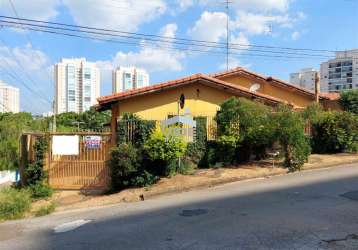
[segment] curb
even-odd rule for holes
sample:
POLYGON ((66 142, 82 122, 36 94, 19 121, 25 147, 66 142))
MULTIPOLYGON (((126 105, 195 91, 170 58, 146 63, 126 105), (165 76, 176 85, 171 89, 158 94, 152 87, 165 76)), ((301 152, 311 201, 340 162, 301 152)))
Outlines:
POLYGON ((289 173, 284 169, 280 172, 253 177, 249 178, 241 177, 233 177, 220 180, 213 180, 193 186, 189 187, 180 187, 170 188, 165 190, 153 192, 149 191, 145 191, 139 194, 136 200, 129 201, 123 200, 119 202, 115 202, 96 206, 91 207, 79 208, 67 209, 60 211, 56 211, 51 214, 61 214, 79 211, 84 211, 90 209, 99 209, 103 207, 108 207, 117 205, 121 203, 128 203, 144 201, 144 200, 156 198, 162 196, 180 193, 209 188, 231 183, 242 181, 251 181, 253 180, 269 178, 277 176, 282 176, 286 175, 319 170, 327 169, 335 167, 339 167, 341 165, 348 165, 358 163, 358 158, 357 160, 341 161, 343 162, 325 164, 314 167, 307 168, 302 170, 298 172, 289 173))
POLYGON ((185 192, 207 188, 213 187, 230 183, 242 181, 247 181, 259 179, 269 178, 277 176, 281 176, 285 175, 298 173, 303 172, 310 172, 308 171, 327 169, 334 167, 339 167, 340 165, 344 165, 358 163, 358 159, 351 161, 352 160, 336 163, 332 163, 320 165, 316 167, 304 168, 297 172, 288 172, 284 169, 280 172, 270 174, 266 174, 259 176, 249 178, 241 177, 235 177, 219 180, 213 180, 209 182, 196 185, 189 187, 177 187, 164 190, 151 193, 150 191, 144 192, 140 195, 140 199, 143 200, 149 199, 171 194, 185 192))

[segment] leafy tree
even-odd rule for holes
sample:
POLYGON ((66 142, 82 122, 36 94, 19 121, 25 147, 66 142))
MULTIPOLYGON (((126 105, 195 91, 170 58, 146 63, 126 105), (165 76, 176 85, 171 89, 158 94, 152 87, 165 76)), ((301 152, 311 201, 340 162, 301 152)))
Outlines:
POLYGON ((304 111, 302 112, 302 116, 305 120, 310 122, 311 123, 315 123, 319 121, 324 111, 321 105, 316 103, 315 103, 306 107, 304 111))
POLYGON ((270 120, 271 111, 268 106, 260 103, 248 100, 244 98, 239 98, 238 100, 239 102, 238 111, 240 122, 240 139, 241 155, 245 150, 247 153, 247 159, 250 159, 252 154, 254 154, 257 160, 265 157, 265 152, 267 147, 271 146, 273 142, 274 138, 274 129, 270 120))
POLYGON ((27 183, 26 184, 30 186, 35 185, 41 185, 47 176, 47 172, 44 169, 44 161, 48 146, 48 143, 47 138, 43 137, 38 137, 33 146, 35 159, 34 158, 34 162, 31 163, 26 166, 25 171, 26 178, 25 178, 27 183))
POLYGON ((105 125, 109 123, 111 117, 109 112, 99 112, 92 108, 89 110, 78 114, 74 112, 67 112, 56 115, 57 123, 57 130, 62 132, 75 131, 79 129, 83 131, 102 131, 105 127, 105 125))
MULTIPOLYGON (((232 97, 224 102, 221 106, 215 118, 218 124, 219 146, 223 145, 225 149, 220 151, 227 152, 229 145, 237 147, 236 153, 237 157, 237 160, 242 161, 249 160, 252 154, 255 154, 256 158, 259 159, 265 156, 265 149, 273 143, 273 126, 269 119, 271 111, 268 107, 260 103, 251 101, 244 98, 238 98, 232 97)), ((222 156, 227 160, 227 154, 222 156)), ((231 152, 234 150, 229 150, 231 152)))
POLYGON ((273 115, 273 122, 275 126, 275 136, 280 143, 282 147, 284 156, 284 166, 292 171, 300 170, 303 165, 308 159, 311 150, 309 142, 304 133, 304 121, 299 113, 293 112, 289 107, 285 106, 280 106, 278 112, 273 115))
POLYGON ((356 90, 343 91, 341 94, 340 103, 344 109, 346 111, 354 113, 354 114, 358 115, 358 89, 354 89, 356 90))
POLYGON ((97 111, 93 108, 91 108, 91 109, 87 111, 80 114, 79 115, 79 121, 83 123, 80 123, 80 128, 84 130, 99 131, 103 130, 105 125, 109 123, 111 118, 111 114, 107 111, 103 112, 99 112, 97 111))
POLYGON ((30 113, 21 112, 19 113, 1 113, 0 116, 0 170, 11 169, 17 169, 19 166, 19 139, 22 132, 32 130, 32 125, 33 121, 32 117, 30 113))
POLYGON ((216 115, 215 120, 217 123, 217 132, 219 136, 222 135, 227 135, 225 136, 232 135, 238 137, 239 135, 239 101, 236 97, 232 97, 223 102, 220 106, 220 110, 218 111, 216 115))
POLYGON ((321 115, 319 120, 312 124, 312 129, 311 142, 314 153, 337 153, 345 151, 357 151, 358 147, 358 116, 354 114, 349 112, 334 112, 323 112, 321 115))

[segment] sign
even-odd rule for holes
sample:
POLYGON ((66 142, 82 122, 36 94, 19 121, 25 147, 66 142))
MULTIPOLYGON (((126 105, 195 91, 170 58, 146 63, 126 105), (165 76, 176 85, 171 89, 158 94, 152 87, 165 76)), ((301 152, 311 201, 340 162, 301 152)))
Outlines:
POLYGON ((52 138, 52 154, 55 155, 78 155, 79 153, 79 136, 77 135, 70 136, 66 135, 54 135, 52 138))
POLYGON ((99 149, 101 145, 101 136, 85 136, 84 139, 84 144, 86 149, 99 149))
POLYGON ((167 136, 171 135, 178 136, 182 137, 186 142, 193 142, 195 136, 196 130, 196 121, 192 119, 189 115, 178 115, 163 121, 161 122, 162 130, 163 134, 167 136))

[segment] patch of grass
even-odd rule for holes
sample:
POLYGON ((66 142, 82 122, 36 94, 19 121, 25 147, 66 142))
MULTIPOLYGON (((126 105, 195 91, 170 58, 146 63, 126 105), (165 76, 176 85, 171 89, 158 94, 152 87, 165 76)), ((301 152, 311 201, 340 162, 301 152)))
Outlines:
POLYGON ((50 198, 52 196, 53 192, 53 190, 46 184, 44 184, 40 182, 37 183, 29 186, 29 190, 30 190, 32 194, 32 198, 35 200, 50 198))
POLYGON ((56 206, 54 205, 56 204, 52 203, 50 204, 41 206, 38 210, 35 211, 34 215, 37 217, 44 216, 50 214, 55 211, 56 206))
POLYGON ((28 190, 11 188, 5 188, 0 191, 0 220, 5 220, 18 219, 23 217, 25 213, 29 211, 31 207, 31 194, 28 190))

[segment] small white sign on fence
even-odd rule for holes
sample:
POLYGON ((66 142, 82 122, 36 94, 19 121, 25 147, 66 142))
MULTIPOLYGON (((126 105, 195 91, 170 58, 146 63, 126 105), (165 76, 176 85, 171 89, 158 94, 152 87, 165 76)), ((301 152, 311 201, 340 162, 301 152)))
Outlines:
POLYGON ((66 135, 54 135, 52 138, 52 154, 55 155, 78 155, 79 153, 79 136, 77 135, 70 135, 72 136, 66 135))

